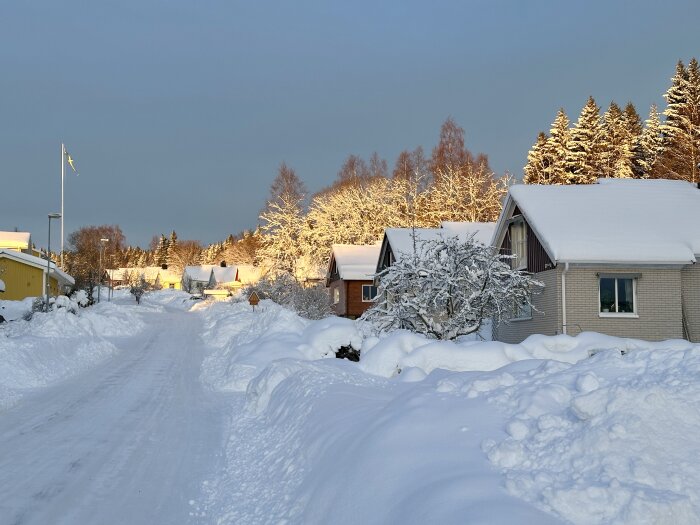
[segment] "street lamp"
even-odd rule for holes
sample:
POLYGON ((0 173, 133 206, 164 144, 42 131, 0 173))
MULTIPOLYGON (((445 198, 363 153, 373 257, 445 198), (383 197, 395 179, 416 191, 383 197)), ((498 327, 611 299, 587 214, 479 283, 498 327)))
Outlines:
POLYGON ((98 304, 100 301, 101 292, 102 274, 102 256, 105 248, 105 244, 110 240, 107 238, 101 238, 100 241, 99 264, 98 288, 98 304))
POLYGON ((49 304, 50 282, 50 263, 51 261, 50 256, 51 226, 51 219, 61 219, 61 213, 49 213, 48 216, 48 236, 47 259, 46 286, 45 292, 46 294, 44 309, 47 313, 49 310, 49 304))

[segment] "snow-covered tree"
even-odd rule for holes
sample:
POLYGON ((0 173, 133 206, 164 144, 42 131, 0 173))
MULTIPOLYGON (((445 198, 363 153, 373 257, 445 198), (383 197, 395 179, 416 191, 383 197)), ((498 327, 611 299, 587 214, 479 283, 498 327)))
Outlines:
POLYGON ((582 110, 578 120, 571 132, 567 147, 567 156, 566 161, 568 182, 575 184, 585 184, 594 183, 600 174, 601 140, 600 110, 592 96, 590 97, 582 110))
POLYGON ((544 132, 540 132, 536 142, 528 153, 526 166, 524 168, 524 175, 523 182, 526 184, 548 184, 551 162, 551 158, 548 154, 547 149, 547 142, 548 138, 544 132))
POLYGON ((659 113, 656 106, 652 105, 650 109, 649 117, 645 122, 644 128, 640 136, 636 140, 634 148, 634 172, 636 178, 647 178, 651 176, 658 157, 663 150, 663 143, 661 131, 661 122, 659 113))
POLYGON ((497 321, 510 319, 521 305, 531 306, 531 294, 539 290, 542 284, 527 274, 512 269, 503 256, 471 239, 463 242, 453 236, 437 240, 423 241, 417 240, 415 253, 403 255, 392 265, 379 274, 378 298, 376 304, 363 315, 363 319, 368 320, 380 330, 406 329, 438 339, 452 340, 460 336, 477 332, 488 319, 497 321))
POLYGON ((265 210, 261 213, 260 218, 262 222, 261 230, 263 234, 262 245, 257 254, 258 258, 263 262, 272 266, 275 271, 282 271, 295 275, 297 260, 306 251, 301 243, 304 220, 304 210, 305 190, 303 184, 294 171, 283 162, 279 169, 278 175, 271 185, 270 196, 265 210))
POLYGON ((495 221, 500 213, 502 199, 507 191, 510 177, 498 177, 490 170, 486 164, 468 164, 458 170, 450 168, 438 172, 434 183, 429 190, 427 216, 428 222, 438 225, 442 221, 473 222, 484 222, 495 221))
POLYGON ((548 179, 550 184, 564 184, 569 183, 569 178, 567 174, 567 160, 568 146, 571 134, 570 125, 570 121, 563 108, 560 108, 550 128, 550 136, 547 142, 546 153, 550 159, 549 174, 548 179))
POLYGON ((602 130, 600 145, 600 172, 599 176, 607 178, 630 178, 634 176, 634 144, 635 138, 632 134, 633 122, 628 126, 627 115, 615 102, 611 103, 602 120, 602 130))
POLYGON ((700 66, 694 57, 687 68, 679 61, 669 89, 664 96, 667 101, 667 106, 664 112, 665 120, 661 127, 664 149, 657 161, 654 171, 654 176, 661 178, 683 179, 693 182, 700 182, 700 176, 698 165, 700 161, 700 66))

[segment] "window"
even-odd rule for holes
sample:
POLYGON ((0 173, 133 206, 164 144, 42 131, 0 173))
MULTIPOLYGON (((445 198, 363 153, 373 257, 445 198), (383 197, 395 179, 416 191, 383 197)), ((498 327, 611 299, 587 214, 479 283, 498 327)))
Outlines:
POLYGON ((636 314, 636 285, 637 279, 633 277, 601 276, 599 282, 599 311, 602 316, 609 315, 625 315, 632 316, 636 314))
POLYGON ((175 288, 175 284, 174 283, 170 283, 169 286, 170 289, 174 289, 175 288))
POLYGON ((372 302, 376 298, 377 292, 377 287, 373 285, 362 285, 362 302, 372 302))
POLYGON ((340 289, 336 287, 336 288, 333 289, 333 304, 338 304, 340 300, 340 289))
POLYGON ((512 260, 512 268, 515 269, 523 270, 527 268, 527 239, 526 226, 524 220, 517 220, 510 225, 511 252, 514 257, 512 260))
POLYGON ((530 299, 526 299, 519 302, 514 300, 513 307, 513 315, 511 320, 519 320, 532 319, 532 314, 531 297, 530 299))

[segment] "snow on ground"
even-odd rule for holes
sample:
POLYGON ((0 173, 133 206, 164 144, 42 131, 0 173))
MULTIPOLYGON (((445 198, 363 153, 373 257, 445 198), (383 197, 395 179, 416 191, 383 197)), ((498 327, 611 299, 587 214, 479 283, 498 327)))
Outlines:
POLYGON ((305 360, 335 357, 335 350, 354 341, 357 346, 361 340, 354 321, 333 317, 318 321, 308 321, 269 300, 263 300, 255 310, 246 302, 204 302, 197 305, 194 309, 202 312, 205 327, 203 337, 215 350, 205 358, 202 368, 202 380, 216 390, 227 391, 245 391, 250 381, 263 371, 268 364, 279 359, 290 359, 305 360))
POLYGON ((117 296, 113 302, 104 301, 87 309, 79 309, 76 315, 63 308, 48 313, 38 312, 28 321, 21 317, 31 309, 32 301, 3 301, 4 311, 13 312, 7 319, 16 319, 11 322, 0 324, 0 409, 11 406, 27 393, 80 373, 113 355, 117 350, 110 338, 134 335, 142 330, 145 325, 137 311, 128 305, 125 296, 117 296))
POLYGON ((221 523, 489 523, 700 523, 700 444, 696 440, 700 425, 700 347, 681 340, 653 343, 586 333, 579 336, 532 337, 518 346, 492 342, 438 343, 404 331, 364 340, 347 325, 311 323, 269 303, 264 311, 253 313, 247 305, 223 303, 200 307, 208 326, 205 336, 216 340, 202 372, 212 387, 231 392, 246 390, 244 396, 231 394, 224 466, 205 485, 201 508, 221 523), (328 350, 350 342, 364 351, 360 364, 328 358, 328 350), (325 354, 318 340, 325 338, 325 354))

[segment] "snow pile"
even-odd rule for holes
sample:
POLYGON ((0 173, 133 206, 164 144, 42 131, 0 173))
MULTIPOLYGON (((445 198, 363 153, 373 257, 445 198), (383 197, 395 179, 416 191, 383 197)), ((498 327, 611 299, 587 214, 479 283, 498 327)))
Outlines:
POLYGON ((455 371, 486 371, 495 370, 514 362, 531 359, 549 359, 570 363, 577 362, 603 350, 614 350, 620 354, 643 348, 686 348, 688 343, 682 340, 655 343, 639 340, 614 337, 592 332, 584 332, 574 337, 565 335, 552 336, 534 335, 519 344, 511 344, 492 341, 467 341, 457 342, 432 340, 411 332, 400 330, 378 338, 368 338, 363 345, 360 367, 365 372, 386 377, 391 377, 409 370, 414 374, 425 376, 436 369, 455 371))
MULTIPOLYGON (((36 312, 30 321, 19 319, 0 325, 0 408, 5 408, 15 403, 30 389, 43 387, 81 372, 102 361, 116 352, 116 347, 105 338, 134 335, 146 327, 134 308, 107 302, 73 313, 67 308, 59 308, 48 313, 36 312)), ((31 299, 14 306, 8 306, 9 301, 4 302, 5 310, 20 312, 31 308, 31 299)))
MULTIPOLYGON (((574 523, 697 523, 700 519, 700 443, 697 438, 700 428, 700 346, 687 350, 639 350, 622 357, 618 353, 606 352, 576 366, 548 363, 530 372, 477 388, 478 394, 510 414, 505 440, 485 440, 483 447, 492 463, 504 472, 509 492, 545 510, 574 523)), ((473 382, 466 391, 475 392, 473 382)))
POLYGON ((213 350, 205 359, 202 366, 202 380, 216 390, 233 391, 245 391, 250 381, 254 378, 272 362, 281 359, 312 360, 335 357, 335 351, 341 347, 351 345, 359 350, 362 340, 355 323, 345 319, 332 317, 316 321, 311 321, 301 318, 293 312, 268 300, 263 300, 254 312, 248 303, 234 302, 199 303, 195 308, 203 315, 205 328, 202 336, 206 345, 213 350))
POLYGON ((13 321, 21 318, 32 310, 32 305, 34 298, 30 297, 20 301, 0 300, 0 314, 4 317, 6 321, 13 321))

